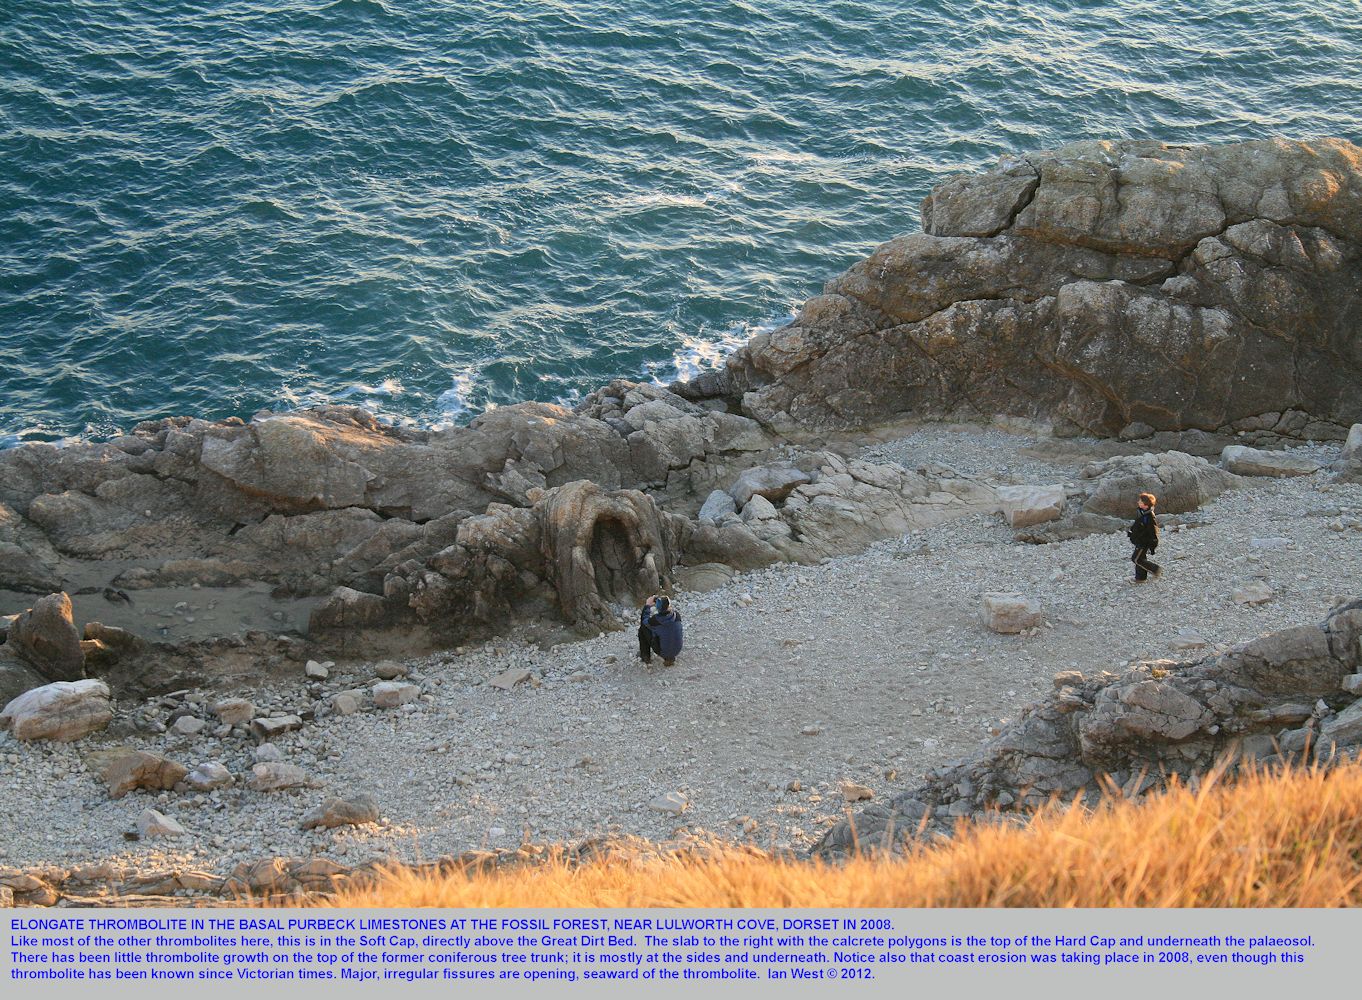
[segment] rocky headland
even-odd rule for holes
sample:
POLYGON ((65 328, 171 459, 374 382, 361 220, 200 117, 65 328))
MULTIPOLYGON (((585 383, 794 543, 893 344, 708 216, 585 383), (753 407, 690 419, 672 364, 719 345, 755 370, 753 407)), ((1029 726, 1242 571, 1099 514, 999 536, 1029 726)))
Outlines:
POLYGON ((959 816, 1018 815, 1052 795, 1089 796, 1118 785, 1131 795, 1229 758, 1339 760, 1355 751, 1362 535, 1362 151, 1342 141, 1177 148, 1146 142, 1085 143, 1018 157, 939 186, 923 204, 923 233, 888 242, 809 301, 787 327, 755 338, 720 370, 670 387, 614 381, 572 408, 534 402, 489 411, 465 427, 422 432, 387 425, 361 409, 332 407, 215 422, 181 417, 145 423, 107 442, 24 446, 0 454, 0 723, 6 809, 26 819, 0 839, 9 886, 23 902, 85 897, 94 886, 225 892, 325 885, 361 852, 415 859, 612 834, 745 836, 765 844, 837 852, 897 830, 943 830, 959 816), (687 652, 674 671, 645 671, 629 660, 631 604, 658 589, 677 593, 689 629, 687 652), (1136 492, 1159 494, 1171 572, 1137 595, 1125 581, 1123 528, 1136 492), (874 797, 852 834, 844 804, 874 797))

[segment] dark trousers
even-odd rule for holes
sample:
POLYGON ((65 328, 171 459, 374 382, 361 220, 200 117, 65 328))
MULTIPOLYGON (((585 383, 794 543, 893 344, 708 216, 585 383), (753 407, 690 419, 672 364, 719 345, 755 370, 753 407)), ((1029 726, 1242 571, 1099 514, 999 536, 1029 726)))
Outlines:
POLYGON ((1151 572, 1156 576, 1161 572, 1161 566, 1151 561, 1148 557, 1151 550, 1144 548, 1136 548, 1131 558, 1135 568, 1135 579, 1139 581, 1146 580, 1151 572))
POLYGON ((656 652, 660 654, 660 638, 645 626, 640 626, 638 630, 639 650, 639 656, 645 662, 650 662, 652 653, 656 652))

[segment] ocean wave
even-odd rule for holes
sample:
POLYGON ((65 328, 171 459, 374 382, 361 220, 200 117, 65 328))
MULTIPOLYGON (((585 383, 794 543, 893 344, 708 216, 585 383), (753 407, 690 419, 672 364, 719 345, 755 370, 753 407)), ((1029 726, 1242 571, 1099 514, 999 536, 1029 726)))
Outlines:
POLYGON ((829 8, 803 0, 656 3, 572 0, 434 5, 416 18, 392 0, 339 0, 214 8, 182 0, 141 7, 31 0, 8 9, 0 44, 0 129, 11 132, 0 198, 0 354, 0 437, 48 440, 151 414, 248 415, 257 408, 341 399, 416 424, 467 420, 477 409, 532 397, 571 400, 616 376, 671 380, 714 368, 746 338, 880 242, 918 229, 918 206, 935 182, 1011 154, 1086 138, 1131 135, 1185 143, 1334 134, 1362 140, 1362 78, 1345 70, 1362 60, 1354 4, 1210 0, 1196 7, 1112 0, 1099 12, 1070 0, 923 0, 911 13, 859 0, 829 8))

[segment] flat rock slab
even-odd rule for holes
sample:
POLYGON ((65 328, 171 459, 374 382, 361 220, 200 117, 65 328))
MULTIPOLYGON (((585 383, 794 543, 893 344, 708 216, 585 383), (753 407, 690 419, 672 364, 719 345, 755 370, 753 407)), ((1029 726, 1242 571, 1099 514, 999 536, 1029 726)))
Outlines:
POLYGON ((689 804, 687 799, 681 792, 673 791, 656 796, 648 804, 650 809, 675 816, 679 816, 685 811, 689 804))
POLYGON ((1309 475, 1323 468, 1321 464, 1308 458, 1290 455, 1283 452, 1267 451, 1239 445, 1230 445, 1222 451, 1220 463, 1226 470, 1239 475, 1262 477, 1283 477, 1309 475))
POLYGON ((290 731, 303 728, 303 721, 298 715, 288 715, 263 718, 258 718, 252 721, 251 726, 252 733, 259 739, 264 740, 276 738, 290 731))
POLYGON ((307 774, 301 767, 283 762, 263 762, 253 765, 251 778, 248 783, 251 789, 262 792, 269 792, 309 786, 311 782, 307 774))
POLYGON ((174 819, 165 815, 154 809, 146 809, 140 815, 137 822, 138 833, 142 838, 147 839, 184 836, 187 832, 185 827, 174 819))
POLYGON ((230 725, 243 725, 251 721, 256 715, 257 708, 250 700, 239 698, 228 698, 216 702, 212 708, 212 712, 222 723, 230 725))
POLYGON ((1253 581, 1236 588, 1231 593, 1231 598, 1235 603, 1243 605, 1256 605, 1268 602, 1274 597, 1275 593, 1270 585, 1262 581, 1253 581))
POLYGON ((725 585, 733 579, 737 572, 723 563, 704 563, 694 566, 679 568, 676 572, 677 586, 682 590, 699 593, 714 590, 725 585))
POLYGON ((408 676, 409 670, 406 664, 393 660, 378 661, 374 668, 374 675, 382 680, 395 680, 408 676))
POLYGON ((398 681, 384 681, 375 684, 372 689, 373 698, 376 706, 380 708, 391 708, 415 702, 420 694, 420 688, 415 684, 398 681))
POLYGON ((529 680, 531 676, 531 671, 523 668, 514 668, 506 671, 489 681, 490 686, 505 690, 510 690, 516 686, 529 680))
POLYGON ((85 679, 76 681, 59 681, 30 690, 11 701, 0 713, 0 729, 8 729, 19 740, 50 740, 56 742, 74 741, 106 727, 112 718, 109 687, 101 680, 85 679))
POLYGON ((1209 641, 1199 633, 1190 629, 1182 629, 1168 643, 1170 649, 1182 651, 1206 648, 1210 645, 1209 641))
POLYGON ((199 764, 185 776, 185 782, 188 787, 196 791, 205 792, 230 785, 233 779, 230 771, 221 762, 212 761, 199 764))
POLYGON ((1294 541, 1290 538, 1278 536, 1256 537, 1250 539, 1249 548, 1261 551, 1287 551, 1295 547, 1294 541))

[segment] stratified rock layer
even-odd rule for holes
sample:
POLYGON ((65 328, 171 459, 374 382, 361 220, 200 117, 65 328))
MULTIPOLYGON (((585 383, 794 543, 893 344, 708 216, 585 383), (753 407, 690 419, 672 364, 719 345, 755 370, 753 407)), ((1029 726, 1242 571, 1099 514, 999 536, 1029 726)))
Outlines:
POLYGON ((864 426, 909 414, 1012 414, 1109 437, 1134 424, 1147 431, 1267 429, 1304 436, 1337 437, 1362 415, 1362 396, 1353 390, 1362 374, 1362 150, 1342 140, 1262 141, 1215 147, 1180 147, 1145 141, 1085 142, 1004 160, 982 175, 959 176, 937 187, 922 205, 923 233, 892 240, 828 285, 785 327, 757 337, 731 359, 727 374, 679 391, 698 399, 710 395, 741 399, 744 412, 775 428, 864 426))
MULTIPOLYGON (((82 639, 55 595, 9 626, 0 687, 10 693, 34 682, 25 662, 48 680, 98 674, 122 694, 172 690, 207 669, 252 671, 292 653, 379 655, 484 637, 513 620, 562 620, 583 632, 618 626, 610 607, 669 587, 678 568, 714 564, 747 570, 783 560, 812 562, 1001 503, 991 487, 945 469, 855 461, 821 431, 918 415, 1015 415, 1127 439, 1151 437, 1150 449, 1197 448, 1216 431, 1243 432, 1243 444, 1271 444, 1274 436, 1339 437, 1361 416, 1362 151, 1341 140, 1186 148, 1147 142, 1092 142, 1005 160, 990 172, 948 180, 923 205, 924 233, 888 242, 809 301, 791 325, 753 339, 723 370, 671 388, 614 380, 572 408, 529 402, 485 412, 466 426, 425 431, 387 425, 358 408, 329 406, 215 422, 178 417, 144 423, 106 443, 32 444, 0 452, 0 591, 56 595, 67 579, 123 608, 147 590, 229 588, 312 602, 305 652, 269 621, 245 620, 245 634, 177 644, 90 621, 82 639)), ((1130 490, 1157 492, 1161 511, 1179 514, 1240 480, 1188 455, 1167 451, 1093 471, 1098 490, 1066 518, 1067 493, 1007 514, 1037 542, 1114 528, 1111 518, 1129 518, 1130 490)), ((1341 480, 1359 475, 1354 440, 1334 471, 1341 480)))

